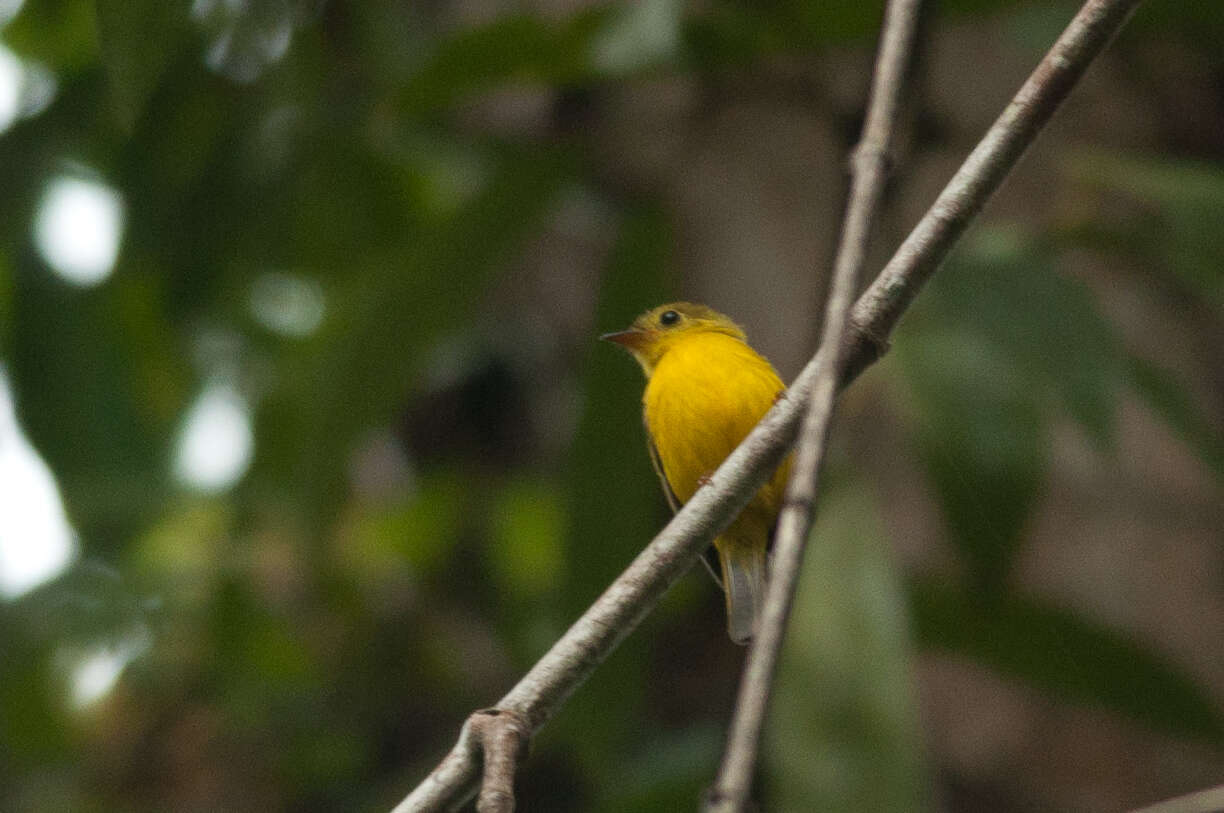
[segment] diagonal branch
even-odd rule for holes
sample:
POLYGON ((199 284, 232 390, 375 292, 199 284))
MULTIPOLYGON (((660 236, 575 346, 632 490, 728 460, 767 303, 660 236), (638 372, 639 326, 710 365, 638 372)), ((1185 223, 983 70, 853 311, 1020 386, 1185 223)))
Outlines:
POLYGON ((1224 809, 1224 785, 1220 785, 1163 801, 1131 811, 1131 813, 1216 813, 1224 809))
MULTIPOLYGON (((838 384, 838 365, 825 365, 819 370, 802 429, 784 504, 778 523, 762 615, 749 652, 719 774, 705 804, 709 813, 732 813, 743 810, 749 801, 761 736, 814 512, 820 467, 825 452, 838 384)), ((891 0, 888 4, 862 138, 853 155, 851 191, 835 262, 820 348, 841 348, 857 282, 865 262, 870 230, 882 198, 904 78, 912 53, 921 0, 891 0)))
MULTIPOLYGON (((627 568, 496 706, 519 715, 533 733, 552 717, 569 696, 656 605, 666 590, 691 566, 715 535, 730 523, 781 460, 797 435, 802 408, 807 404, 819 369, 828 363, 824 349, 802 371, 787 392, 710 479, 627 568)), ((889 334, 914 297, 1096 56, 1140 0, 1089 0, 1001 115, 853 309, 846 338, 837 361, 839 386, 844 386, 885 352, 889 334)), ((471 742, 466 746, 462 740, 408 797, 395 807, 396 812, 445 810, 459 805, 474 793, 483 754, 471 742)))

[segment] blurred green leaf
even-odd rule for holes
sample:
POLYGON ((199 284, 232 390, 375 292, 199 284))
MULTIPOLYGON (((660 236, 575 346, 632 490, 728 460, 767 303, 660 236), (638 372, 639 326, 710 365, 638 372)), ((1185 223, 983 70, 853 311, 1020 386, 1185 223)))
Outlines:
MULTIPOLYGON (((76 744, 69 715, 72 677, 67 667, 73 661, 63 655, 120 646, 135 633, 143 637, 149 610, 119 570, 96 560, 78 561, 57 578, 16 599, 0 601, 0 747, 6 757, 0 761, 0 777, 15 779, 9 772, 25 770, 44 771, 61 762, 76 744)), ((0 803, 4 802, 9 789, 8 783, 0 792, 0 803)))
POLYGON ((1122 370, 1117 343, 1090 293, 1080 284, 1055 270, 1053 250, 1040 236, 1016 226, 1000 225, 977 228, 929 287, 930 307, 940 320, 962 323, 993 347, 1015 371, 1001 375, 1018 375, 1036 403, 1051 396, 1059 398, 1073 417, 1101 446, 1107 446, 1113 433, 1115 404, 1122 370))
POLYGON ((1207 207, 1219 204, 1224 197, 1224 170, 1212 163, 1178 160, 1167 157, 1150 157, 1105 150, 1081 148, 1069 154, 1068 167, 1082 180, 1118 189, 1153 203, 1207 207))
POLYGON ((880 519, 880 511, 867 490, 857 486, 828 489, 821 495, 787 637, 764 745, 768 783, 767 809, 783 811, 917 811, 926 808, 926 782, 922 762, 905 594, 880 519))
POLYGON ((1155 36, 1171 38, 1175 36, 1197 43, 1201 48, 1214 49, 1224 34, 1224 17, 1218 13, 1219 9, 1214 0, 1187 0, 1180 3, 1170 5, 1162 3, 1142 3, 1122 33, 1122 37, 1140 39, 1155 36))
POLYGON ((1131 356, 1129 360, 1130 379, 1137 392, 1146 400, 1149 405, 1211 469, 1220 480, 1224 482, 1224 435, 1217 426, 1212 424, 1193 404, 1184 386, 1177 382, 1172 375, 1158 366, 1137 356, 1131 356))
POLYGON ((1203 740, 1218 746, 1224 743, 1224 722, 1210 698, 1181 668, 1119 633, 1068 612, 1016 597, 999 597, 998 601, 983 602, 957 589, 920 582, 910 592, 918 640, 925 647, 963 655, 1065 700, 1105 708, 1161 732, 1203 740))
POLYGON ((28 771, 62 759, 70 744, 66 716, 66 681, 52 666, 53 643, 31 636, 20 618, 14 616, 22 610, 6 602, 0 602, 0 645, 4 654, 0 659, 0 744, 6 759, 0 760, 0 776, 8 780, 0 791, 0 801, 20 791, 21 786, 12 784, 28 771))
POLYGON ((1067 163, 1073 177, 1097 187, 1123 193, 1144 204, 1145 211, 1118 224, 1110 235, 1113 246, 1123 246, 1149 261, 1153 270, 1171 274, 1197 298, 1214 309, 1224 309, 1224 231, 1219 228, 1220 214, 1224 209, 1224 169, 1217 164, 1144 157, 1100 150, 1080 150, 1071 155, 1067 163))
POLYGON ((102 55, 117 118, 123 127, 130 129, 141 112, 146 100, 156 89, 168 61, 181 42, 180 32, 185 30, 186 4, 162 0, 96 0, 97 25, 102 55))
POLYGON ((519 15, 505 16, 483 26, 463 30, 439 44, 403 87, 401 99, 405 111, 418 114, 443 108, 475 93, 513 82, 522 82, 559 85, 575 83, 593 76, 592 45, 602 31, 609 12, 608 8, 594 7, 579 12, 561 21, 550 21, 535 16, 519 15))
POLYGON ((613 770, 607 797, 601 809, 623 813, 650 813, 654 811, 687 810, 693 809, 710 781, 712 765, 717 763, 725 734, 721 726, 712 723, 680 731, 668 732, 643 740, 641 752, 627 759, 613 770))
POLYGON ((196 610, 205 605, 215 589, 220 567, 225 555, 225 541, 233 531, 234 511, 225 501, 213 499, 186 499, 166 505, 162 516, 132 542, 128 553, 127 570, 143 589, 153 592, 155 600, 164 601, 170 614, 196 610))
POLYGON ((81 651, 120 644, 136 630, 143 629, 149 616, 150 603, 140 596, 121 570, 101 560, 88 558, 76 562, 55 579, 26 594, 13 603, 13 609, 22 623, 24 630, 46 646, 64 646, 81 651))
POLYGON ((211 39, 204 58, 211 69, 238 83, 250 83, 260 78, 269 67, 282 61, 292 45, 297 17, 309 14, 312 7, 319 8, 315 3, 297 0, 194 0, 191 6, 192 21, 211 39))
MULTIPOLYGON (((1053 0, 1048 2, 1023 2, 1016 4, 1016 9, 1005 17, 1014 41, 1030 50, 1036 62, 1057 39, 1080 6, 1072 0, 1053 0)), ((962 11, 971 10, 974 5, 984 5, 976 0, 953 0, 952 6, 961 6, 962 11)))
POLYGON ((102 552, 122 546, 140 524, 156 515, 168 487, 169 448, 178 398, 186 392, 183 366, 164 355, 171 333, 161 316, 155 290, 136 284, 115 283, 87 294, 65 284, 40 265, 17 277, 12 337, 12 374, 19 417, 32 442, 58 476, 70 518, 87 543, 87 550, 102 552))
POLYGON ((601 72, 613 74, 626 73, 664 63, 674 58, 677 50, 683 4, 677 0, 645 0, 641 2, 622 6, 593 45, 593 62, 601 72))
POLYGON ((2 40, 15 52, 24 58, 40 63, 57 73, 71 73, 80 71, 94 63, 99 53, 94 1, 90 0, 32 0, 24 3, 20 12, 3 30, 2 40))
POLYGON ((220 690, 227 695, 227 707, 234 714, 237 725, 257 731, 264 730, 276 719, 279 710, 305 701, 308 694, 322 689, 325 677, 319 672, 306 638, 296 626, 294 617, 267 605, 249 584, 232 577, 221 584, 209 609, 207 632, 212 636, 208 669, 220 690))
POLYGON ((367 583, 391 579, 406 566, 414 570, 428 573, 440 566, 455 543, 462 517, 464 484, 452 472, 440 470, 423 477, 413 493, 384 502, 364 502, 357 505, 347 530, 337 544, 338 554, 347 564, 352 573, 367 583))
POLYGON ((562 538, 566 523, 556 484, 518 479, 510 482, 498 495, 492 510, 492 531, 489 543, 489 561, 502 584, 511 594, 523 599, 537 599, 543 594, 554 590, 561 581, 565 565, 562 538))
POLYGON ((6 252, 0 251, 0 360, 8 357, 13 317, 13 312, 15 307, 13 291, 14 281, 11 266, 6 252))
POLYGON ((934 481, 952 539, 967 560, 978 585, 987 595, 1002 586, 1043 481, 1049 444, 1047 429, 1053 409, 1064 409, 1102 446, 1109 447, 1114 431, 1116 401, 1123 375, 1121 352, 1111 330, 1082 286, 1054 271, 1052 249, 1034 235, 1014 227, 979 228, 933 281, 902 327, 896 350, 912 393, 920 454, 934 481))
MULTIPOLYGON (((698 64, 708 69, 745 62, 755 62, 764 57, 786 52, 809 53, 815 48, 852 41, 871 40, 876 36, 884 7, 882 0, 859 2, 855 0, 832 0, 816 3, 803 0, 787 0, 766 4, 752 4, 721 0, 703 5, 701 13, 691 15, 685 20, 684 34, 689 53, 698 64)), ((1027 0, 946 0, 940 5, 941 14, 977 14, 1024 6, 1027 0)))
POLYGON ((700 14, 690 16, 685 25, 685 37, 691 54, 698 64, 710 68, 758 60, 761 56, 790 51, 810 51, 813 47, 869 36, 876 30, 884 4, 877 0, 867 3, 846 0, 818 3, 791 1, 765 5, 721 2, 712 4, 700 14))
POLYGON ((932 477, 951 538, 965 559, 978 587, 987 595, 1000 589, 1009 573, 1022 533, 1044 478, 1047 453, 1046 422, 1026 381, 997 349, 975 334, 951 328, 943 332, 928 331, 920 338, 897 343, 918 415, 917 441, 923 464, 932 477))

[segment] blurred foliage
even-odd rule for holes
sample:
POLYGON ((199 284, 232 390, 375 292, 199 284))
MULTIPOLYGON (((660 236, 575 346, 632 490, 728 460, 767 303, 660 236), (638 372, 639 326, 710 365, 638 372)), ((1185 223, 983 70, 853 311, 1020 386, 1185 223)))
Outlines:
POLYGON ((1054 252, 1036 236, 1005 229, 985 227, 976 231, 933 281, 926 298, 907 321, 896 343, 921 422, 916 438, 945 510, 951 538, 964 556, 979 593, 999 595, 1044 478, 1049 446, 1048 432, 1051 415, 1063 412, 1073 417, 1098 444, 1109 445, 1113 429, 1113 407, 1121 371, 1116 346, 1085 289, 1054 273, 1054 252), (1029 316, 1022 321, 1011 317, 1018 308, 1029 316))
MULTIPOLYGON (((962 591, 924 582, 911 591, 917 638, 921 644, 970 656, 1065 698, 1099 704, 1148 724, 1218 744, 1224 743, 1224 718, 1202 689, 1180 671, 1114 632, 1065 611, 1008 595, 1007 581, 1047 475, 1053 422, 1061 416, 1072 418, 1106 455, 1115 455, 1115 405, 1126 387, 1142 398, 1218 472, 1220 431, 1201 415, 1168 373, 1127 351, 1097 310, 1086 287, 1056 272, 1057 259, 1079 245, 1081 238, 1045 239, 1018 226, 978 228, 941 271, 898 332, 896 353, 912 394, 918 452, 931 477, 953 543, 962 557, 969 579, 962 591)), ((1208 170, 1179 187, 1178 203, 1188 203, 1214 187, 1215 171, 1208 170)), ((1152 177, 1119 175, 1127 185, 1151 191, 1152 177)), ((1094 155, 1083 169, 1087 173, 1105 159, 1094 155)), ((1198 212, 1187 206, 1186 217, 1196 220, 1198 212)), ((1196 290, 1207 305, 1210 291, 1196 290)), ((1175 218, 1178 206, 1161 210, 1175 218)))
POLYGON ((922 810, 929 803, 911 672, 910 624, 899 573, 878 517, 870 489, 849 481, 826 488, 800 585, 770 723, 768 753, 772 794, 777 800, 768 809, 804 811, 817 799, 835 810, 922 810))
POLYGON ((1041 606, 1017 597, 1002 600, 989 607, 974 606, 972 599, 949 589, 920 583, 912 594, 917 639, 923 644, 971 657, 1064 698, 1102 706, 1178 736, 1198 738, 1217 744, 1224 741, 1224 723, 1203 690, 1175 668, 1123 637, 1059 609, 1041 606))
MULTIPOLYGON (((641 441, 638 370, 591 337, 682 291, 677 216, 662 190, 612 176, 582 112, 625 84, 667 76, 694 78, 716 96, 719 77, 784 57, 870 42, 882 3, 822 2, 597 5, 548 14, 386 0, 26 0, 0 38, 44 84, 25 87, 24 112, 0 138, 0 356, 24 430, 56 475, 83 553, 59 578, 0 604, 0 808, 10 810, 380 810, 402 797, 448 747, 466 713, 496 701, 666 521, 665 508, 641 441), (97 287, 79 287, 52 273, 30 234, 44 188, 61 174, 102 182, 121 192, 126 212, 118 267, 97 287), (255 455, 237 485, 209 494, 175 479, 172 466, 185 419, 203 391, 217 382, 233 387, 249 410, 255 455), (598 269, 561 268, 574 290, 530 278, 526 256, 577 208, 587 217, 585 239, 610 246, 598 269), (84 658, 97 651, 126 653, 122 680, 102 700, 76 703, 72 683, 84 658), (526 123, 490 126, 499 93, 528 95, 526 123)), ((1212 402, 1183 369, 1135 350, 1103 314, 1093 289, 1064 271, 1076 251, 1121 258, 1189 311, 1208 338, 1221 330, 1224 178, 1218 164, 1104 152, 1073 154, 1064 171, 1079 185, 1136 203, 1124 216, 983 226, 930 285, 897 336, 891 387, 960 569, 945 580, 908 581, 888 548, 883 513, 861 465, 835 460, 778 689, 760 790, 772 809, 921 810, 933 796, 913 699, 913 649, 953 652, 1064 701, 1094 705, 1175 737, 1224 745, 1219 703, 1177 665, 1115 630, 1016 591, 1013 571, 1047 482, 1055 427, 1069 421, 1104 455, 1116 454, 1119 403, 1138 398, 1224 483, 1224 443, 1212 402)), ((743 653, 726 643, 720 597, 700 572, 687 577, 538 737, 519 790, 526 810, 652 811, 690 808, 714 771, 743 653)), ((1220 16, 1201 4, 1152 4, 1137 26, 1215 44, 1220 16)), ((1005 0, 957 0, 941 10, 967 19, 1017 11, 1021 37, 1070 8, 1005 0)))

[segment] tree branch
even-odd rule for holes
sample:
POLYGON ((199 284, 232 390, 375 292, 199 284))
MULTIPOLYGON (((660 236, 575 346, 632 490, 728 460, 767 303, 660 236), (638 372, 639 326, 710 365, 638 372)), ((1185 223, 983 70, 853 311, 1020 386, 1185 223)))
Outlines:
MULTIPOLYGON (((733 813, 743 810, 749 801, 759 745, 817 498, 820 466, 825 452, 838 384, 837 364, 820 367, 803 426, 775 538, 762 617, 750 648, 719 774, 704 806, 711 813, 733 813)), ((861 139, 853 154, 851 191, 834 268, 820 348, 841 349, 852 300, 865 262, 870 231, 882 197, 905 73, 910 62, 921 0, 890 0, 883 25, 870 102, 861 139)))
MULTIPOLYGON (((531 733, 537 731, 605 658, 656 605, 665 591, 690 567, 713 538, 729 524, 782 459, 798 431, 799 419, 827 354, 822 350, 801 372, 786 393, 711 478, 592 605, 497 705, 501 711, 512 711, 525 721, 531 733)), ((1057 107, 1140 0, 1089 0, 874 282, 858 300, 851 315, 846 342, 837 360, 839 386, 844 386, 885 352, 889 334, 916 294, 1057 107)), ((395 808, 396 813, 442 810, 460 805, 474 793, 482 753, 466 725, 457 744, 427 778, 395 808)))
POLYGON ((1224 809, 1224 785, 1220 785, 1163 801, 1131 811, 1131 813, 1216 813, 1224 809))

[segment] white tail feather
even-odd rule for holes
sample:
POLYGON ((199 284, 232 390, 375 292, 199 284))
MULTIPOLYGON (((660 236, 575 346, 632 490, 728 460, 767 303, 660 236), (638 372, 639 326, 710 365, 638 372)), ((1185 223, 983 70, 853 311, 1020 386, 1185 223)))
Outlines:
POLYGON ((723 585, 725 589, 729 636, 736 644, 747 644, 751 639, 757 627, 763 606, 765 591, 766 555, 763 546, 737 544, 729 540, 720 538, 716 543, 723 576, 723 585))

